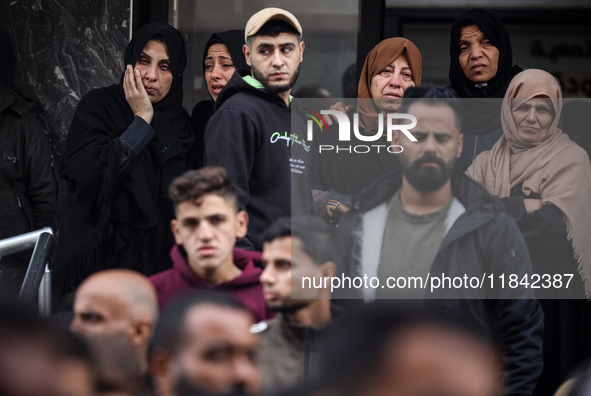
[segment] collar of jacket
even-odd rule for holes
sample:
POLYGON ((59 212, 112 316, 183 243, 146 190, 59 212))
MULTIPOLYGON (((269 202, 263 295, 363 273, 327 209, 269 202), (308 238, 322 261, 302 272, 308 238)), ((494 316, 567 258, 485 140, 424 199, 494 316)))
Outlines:
MULTIPOLYGON (((498 198, 489 194, 481 185, 467 176, 461 171, 455 170, 452 176, 451 183, 454 197, 464 206, 465 210, 460 216, 454 219, 439 248, 439 252, 461 237, 482 227, 491 221, 504 210, 504 206, 498 198)), ((384 220, 386 215, 386 203, 402 185, 402 170, 384 176, 376 180, 368 189, 363 191, 353 210, 344 216, 360 216, 361 224, 370 224, 374 233, 385 226, 384 220)), ((373 266, 373 271, 377 270, 376 258, 363 255, 365 251, 381 251, 381 243, 371 249, 367 249, 364 236, 369 235, 364 232, 360 235, 363 247, 361 260, 367 266, 373 266)), ((372 271, 366 271, 370 276, 372 271)))
MULTIPOLYGON (((258 89, 265 89, 264 84, 250 75, 242 75, 243 79, 252 86, 258 89)), ((291 95, 289 95, 289 104, 290 104, 294 97, 291 95)))
MULTIPOLYGON (((362 193, 353 210, 346 214, 347 217, 358 217, 360 221, 354 221, 362 227, 371 227, 371 233, 365 230, 357 235, 361 248, 359 261, 364 265, 356 268, 368 276, 377 276, 382 240, 370 237, 370 235, 383 235, 387 216, 387 202, 400 188, 402 184, 402 170, 385 176, 376 180, 369 188, 362 193)), ((452 176, 451 182, 453 195, 464 207, 465 211, 457 217, 449 216, 446 220, 449 224, 449 230, 444 237, 437 254, 445 249, 456 240, 482 227, 491 221, 505 209, 498 198, 491 195, 478 183, 468 177, 463 172, 455 170, 452 176)), ((375 299, 375 289, 366 289, 362 292, 365 299, 375 299)), ((360 276, 356 272, 353 276, 360 276)))
POLYGON ((200 289, 214 289, 220 291, 226 289, 233 290, 238 287, 251 285, 259 283, 259 280, 262 270, 254 265, 255 260, 259 259, 260 252, 251 252, 236 248, 233 249, 233 263, 243 272, 239 276, 226 282, 213 286, 207 283, 192 270, 188 262, 186 254, 181 245, 175 245, 170 252, 170 256, 173 262, 173 269, 179 273, 185 280, 193 286, 200 289))
POLYGON ((250 75, 245 70, 236 70, 227 84, 220 93, 215 103, 215 112, 230 98, 234 95, 240 92, 248 92, 248 93, 261 98, 274 105, 285 110, 289 110, 290 107, 287 106, 284 101, 277 93, 271 92, 263 88, 258 88, 245 81, 243 77, 250 75))
MULTIPOLYGON (((504 210, 504 207, 498 198, 491 195, 478 183, 467 176, 462 172, 456 169, 452 175, 451 182, 453 194, 466 209, 466 215, 475 211, 484 209, 487 211, 495 214, 504 210)), ((365 212, 374 208, 390 198, 401 188, 403 171, 401 170, 383 176, 375 180, 370 187, 363 191, 354 205, 355 209, 365 212)))
POLYGON ((317 328, 308 326, 303 326, 289 322, 285 314, 281 313, 278 318, 278 326, 282 337, 295 347, 300 348, 305 345, 313 346, 319 335, 324 333, 329 327, 333 325, 336 321, 341 320, 344 314, 344 310, 339 306, 331 304, 331 316, 332 318, 330 322, 321 328, 317 328))

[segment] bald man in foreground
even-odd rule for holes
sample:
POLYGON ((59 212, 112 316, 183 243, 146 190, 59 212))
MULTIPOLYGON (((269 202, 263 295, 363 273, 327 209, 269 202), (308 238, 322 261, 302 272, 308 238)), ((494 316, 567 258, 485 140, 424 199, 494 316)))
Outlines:
POLYGON ((151 335, 155 326, 158 315, 158 309, 156 292, 148 278, 137 272, 124 269, 115 269, 97 272, 86 279, 79 287, 76 292, 74 304, 74 319, 70 327, 72 331, 88 338, 95 336, 122 336, 126 338, 135 350, 143 372, 147 372, 147 351, 151 335))

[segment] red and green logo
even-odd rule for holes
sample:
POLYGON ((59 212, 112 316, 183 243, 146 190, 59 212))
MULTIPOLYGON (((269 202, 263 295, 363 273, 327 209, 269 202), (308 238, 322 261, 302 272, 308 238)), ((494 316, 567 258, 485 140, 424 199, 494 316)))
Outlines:
POLYGON ((304 112, 304 115, 314 120, 322 132, 323 132, 325 127, 328 132, 328 127, 325 121, 322 116, 318 113, 308 108, 303 108, 304 112))

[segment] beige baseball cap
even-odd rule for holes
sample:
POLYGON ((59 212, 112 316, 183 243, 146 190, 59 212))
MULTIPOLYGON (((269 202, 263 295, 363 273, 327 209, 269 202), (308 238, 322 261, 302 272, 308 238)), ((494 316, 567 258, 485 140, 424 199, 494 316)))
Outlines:
POLYGON ((301 36, 303 32, 301 26, 296 17, 290 12, 280 8, 270 7, 262 10, 253 15, 248 21, 245 28, 245 43, 248 37, 256 34, 264 24, 270 20, 276 19, 285 21, 294 27, 301 36))

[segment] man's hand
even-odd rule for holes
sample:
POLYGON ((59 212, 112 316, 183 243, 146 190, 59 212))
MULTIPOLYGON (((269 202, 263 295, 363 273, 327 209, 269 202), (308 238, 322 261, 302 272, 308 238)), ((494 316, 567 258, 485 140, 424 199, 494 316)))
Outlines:
POLYGON ((141 80, 140 70, 136 69, 134 70, 131 65, 127 65, 124 77, 123 86, 126 100, 130 106, 135 116, 138 116, 142 118, 149 124, 151 123, 154 112, 152 104, 141 80))
POLYGON ((541 209, 542 205, 542 200, 540 199, 525 198, 524 201, 525 206, 528 213, 532 213, 537 210, 541 209))
MULTIPOLYGON (((349 105, 344 105, 346 104, 340 101, 330 106, 329 110, 334 110, 346 113, 353 110, 354 108, 353 106, 349 105)), ((329 127, 333 124, 333 118, 338 124, 338 119, 334 116, 332 115, 328 115, 325 119, 326 122, 329 127)))

